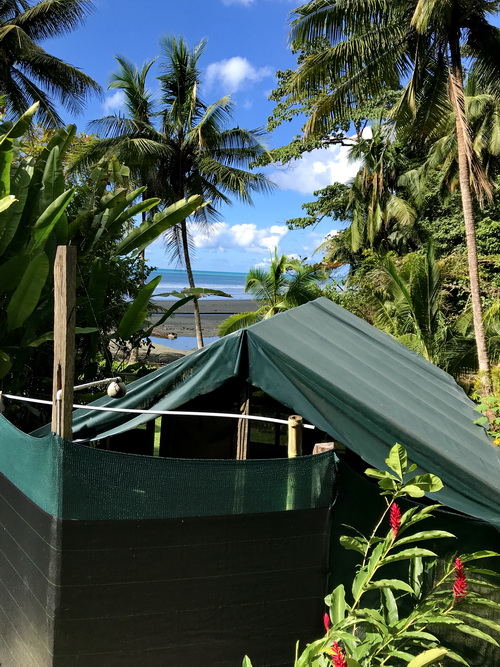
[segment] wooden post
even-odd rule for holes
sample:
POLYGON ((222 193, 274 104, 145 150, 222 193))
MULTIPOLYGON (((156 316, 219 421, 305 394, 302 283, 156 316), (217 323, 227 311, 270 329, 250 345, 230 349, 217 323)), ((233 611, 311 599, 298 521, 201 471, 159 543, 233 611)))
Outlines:
MULTIPOLYGON (((246 460, 247 456, 249 433, 249 419, 239 419, 237 429, 237 443, 236 460, 246 460)), ((247 384, 243 390, 242 389, 240 399, 242 402, 240 408, 240 413, 246 415, 250 415, 250 392, 247 384)))
POLYGON ((52 431, 67 440, 72 440, 72 417, 75 350, 75 319, 76 283, 76 246, 58 246, 54 266, 54 356, 53 389, 52 431))
POLYGON ((288 419, 288 458, 291 458, 302 455, 302 432, 303 418, 298 415, 291 415, 288 419))
MULTIPOLYGON (((291 415, 288 419, 288 458, 294 458, 302 455, 302 432, 303 418, 298 415, 291 415)), ((294 470, 295 466, 293 464, 289 468, 287 488, 286 510, 290 510, 295 508, 295 477, 294 470)))

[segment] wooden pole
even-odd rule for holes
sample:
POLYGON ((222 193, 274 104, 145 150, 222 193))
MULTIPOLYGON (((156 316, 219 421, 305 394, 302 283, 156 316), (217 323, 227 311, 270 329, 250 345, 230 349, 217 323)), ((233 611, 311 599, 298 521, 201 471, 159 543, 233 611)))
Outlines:
MULTIPOLYGON (((236 460, 245 460, 247 457, 249 434, 249 419, 239 419, 237 429, 237 443, 236 460)), ((250 392, 247 384, 241 392, 240 399, 242 401, 240 407, 240 413, 244 415, 250 415, 250 392)))
POLYGON ((53 389, 52 431, 67 440, 72 441, 72 417, 75 351, 75 324, 76 278, 76 246, 58 246, 54 266, 54 354, 53 389))
POLYGON ((302 455, 302 434, 303 418, 298 415, 291 415, 288 419, 288 459, 302 455))

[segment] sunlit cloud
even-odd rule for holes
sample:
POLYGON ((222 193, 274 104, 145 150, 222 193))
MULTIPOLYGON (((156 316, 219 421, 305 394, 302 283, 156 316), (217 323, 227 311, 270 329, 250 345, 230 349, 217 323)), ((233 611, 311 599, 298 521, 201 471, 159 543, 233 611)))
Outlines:
POLYGON ((246 58, 239 56, 234 57, 215 62, 208 65, 205 80, 207 86, 221 85, 227 93, 234 93, 244 87, 258 82, 265 78, 274 76, 275 70, 272 66, 266 66, 258 68, 251 64, 246 58))
POLYGON ((359 168, 359 163, 348 161, 349 148, 342 146, 334 146, 324 149, 317 149, 305 154, 299 160, 293 161, 285 167, 278 169, 270 174, 271 180, 284 190, 292 190, 304 194, 311 194, 315 191, 337 182, 345 183, 354 177, 359 168))
POLYGON ((208 232, 201 230, 190 230, 196 247, 219 252, 238 249, 247 253, 260 253, 264 250, 273 251, 288 232, 286 225, 273 225, 269 228, 259 229, 255 223, 244 223, 232 225, 225 223, 218 223, 208 232))
POLYGON ((114 112, 119 111, 123 109, 125 105, 125 95, 123 91, 118 90, 114 93, 106 98, 102 104, 103 111, 108 114, 114 112))

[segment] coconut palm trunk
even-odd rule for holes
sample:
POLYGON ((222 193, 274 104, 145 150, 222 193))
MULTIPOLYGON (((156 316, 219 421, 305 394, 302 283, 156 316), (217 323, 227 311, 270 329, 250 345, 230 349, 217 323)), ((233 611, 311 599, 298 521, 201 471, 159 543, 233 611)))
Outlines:
MULTIPOLYGON (((196 288, 189 253, 189 243, 186 220, 180 223, 182 243, 182 247, 184 259, 184 263, 190 288, 196 288)), ((202 348, 204 345, 200 313, 198 299, 194 297, 193 302, 193 307, 195 327, 198 348, 202 348)))
POLYGON ((463 86, 463 76, 458 38, 450 41, 451 65, 449 73, 449 83, 450 101, 455 114, 458 156, 459 179, 464 220, 470 288, 474 330, 477 350, 480 386, 482 394, 487 395, 492 393, 492 387, 485 332, 483 323, 476 240, 471 184, 470 153, 468 148, 471 144, 465 113, 465 100, 463 86))

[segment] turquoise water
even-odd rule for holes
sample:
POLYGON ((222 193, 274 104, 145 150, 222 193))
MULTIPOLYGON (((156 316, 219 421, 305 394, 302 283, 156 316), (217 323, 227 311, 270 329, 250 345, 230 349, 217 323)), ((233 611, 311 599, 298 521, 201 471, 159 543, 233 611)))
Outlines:
MULTIPOLYGON (((237 273, 209 271, 194 271, 193 273, 196 286, 200 288, 221 290, 229 294, 235 299, 250 299, 251 297, 245 293, 244 288, 247 273, 237 273)), ((158 287, 155 291, 154 297, 173 301, 176 297, 163 297, 162 294, 173 291, 179 291, 188 286, 187 273, 183 270, 159 269, 150 275, 150 280, 161 274, 162 279, 158 287)), ((226 297, 220 297, 210 296, 206 298, 220 300, 226 297)))

